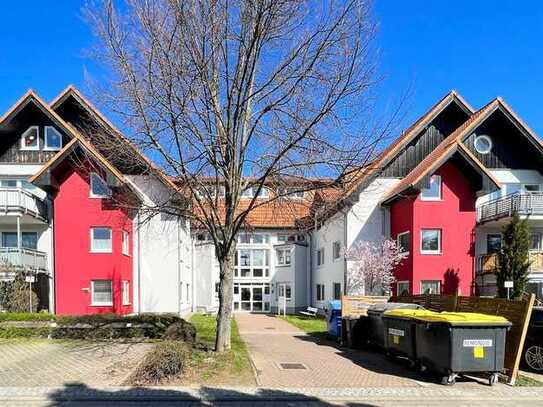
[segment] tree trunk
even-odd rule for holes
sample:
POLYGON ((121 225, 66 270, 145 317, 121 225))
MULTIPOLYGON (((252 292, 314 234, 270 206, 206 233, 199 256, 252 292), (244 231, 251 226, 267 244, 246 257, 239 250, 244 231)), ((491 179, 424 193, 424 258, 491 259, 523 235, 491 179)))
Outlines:
POLYGON ((219 309, 217 317, 217 330, 215 346, 215 352, 223 352, 231 348, 231 325, 233 294, 233 285, 234 257, 236 253, 235 244, 234 246, 227 255, 219 259, 220 269, 219 298, 219 309))

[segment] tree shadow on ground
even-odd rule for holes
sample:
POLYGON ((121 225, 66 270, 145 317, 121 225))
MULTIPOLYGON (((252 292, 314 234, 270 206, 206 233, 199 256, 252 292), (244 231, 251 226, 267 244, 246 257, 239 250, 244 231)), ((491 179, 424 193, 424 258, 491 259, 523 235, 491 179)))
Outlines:
MULTIPOLYGON (((437 384, 441 382, 442 375, 438 375, 431 372, 420 373, 417 369, 413 368, 407 359, 399 357, 388 357, 383 350, 376 346, 365 344, 356 349, 348 348, 340 345, 337 341, 333 340, 328 336, 318 335, 298 335, 294 337, 300 340, 314 343, 320 346, 327 346, 337 349, 337 354, 348 359, 353 363, 363 368, 376 373, 396 376, 421 382, 437 384)), ((457 383, 480 383, 479 379, 473 376, 461 376, 457 379, 457 383)), ((487 379, 481 379, 486 383, 487 379)))
MULTIPOLYGON (((256 389, 252 392, 233 389, 204 387, 184 390, 179 388, 141 387, 134 387, 119 389, 113 388, 109 390, 105 388, 96 389, 81 383, 69 383, 62 388, 54 391, 48 395, 49 407, 84 406, 88 407, 92 406, 109 407, 117 406, 121 407, 128 406, 221 406, 288 406, 327 407, 338 406, 338 403, 331 403, 318 398, 309 396, 299 393, 274 389, 256 389)), ((339 405, 350 407, 376 407, 376 404, 353 402, 344 402, 339 405)))

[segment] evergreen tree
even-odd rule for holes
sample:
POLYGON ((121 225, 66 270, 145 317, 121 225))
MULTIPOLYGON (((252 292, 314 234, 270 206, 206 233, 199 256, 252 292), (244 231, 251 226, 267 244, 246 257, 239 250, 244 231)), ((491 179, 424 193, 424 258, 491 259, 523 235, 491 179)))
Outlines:
POLYGON ((510 297, 515 298, 519 297, 525 289, 527 282, 530 264, 529 253, 531 245, 531 239, 530 230, 526 220, 521 220, 516 212, 511 221, 503 227, 502 234, 502 246, 498 256, 496 275, 498 292, 498 297, 507 298, 507 290, 504 286, 504 281, 513 281, 514 286, 510 291, 510 297))

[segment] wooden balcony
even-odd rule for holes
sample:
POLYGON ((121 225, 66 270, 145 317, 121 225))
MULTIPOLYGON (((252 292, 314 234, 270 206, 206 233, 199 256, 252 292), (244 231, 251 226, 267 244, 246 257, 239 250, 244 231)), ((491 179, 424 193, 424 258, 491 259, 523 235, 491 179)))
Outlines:
MULTIPOLYGON (((494 273, 497 265, 497 254, 496 253, 492 254, 487 254, 479 256, 477 260, 477 273, 482 274, 490 274, 494 273)), ((543 271, 543 252, 537 252, 533 251, 535 252, 530 252, 529 256, 531 264, 530 269, 531 272, 543 271)))
POLYGON ((539 215, 543 216, 543 194, 541 191, 536 193, 516 193, 484 203, 477 208, 477 222, 482 223, 509 217, 516 213, 520 215, 539 215))
POLYGON ((0 188, 0 216, 19 215, 28 215, 45 222, 48 218, 46 202, 23 188, 0 188))

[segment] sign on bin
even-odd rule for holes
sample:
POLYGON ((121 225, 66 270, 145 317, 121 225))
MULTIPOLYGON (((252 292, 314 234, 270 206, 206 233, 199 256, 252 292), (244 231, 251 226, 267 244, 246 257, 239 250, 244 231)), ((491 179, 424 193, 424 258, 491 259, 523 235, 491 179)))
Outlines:
POLYGON ((462 342, 464 347, 473 347, 473 357, 476 359, 484 359, 484 353, 485 355, 484 348, 487 347, 492 347, 493 343, 492 339, 466 339, 462 342))

